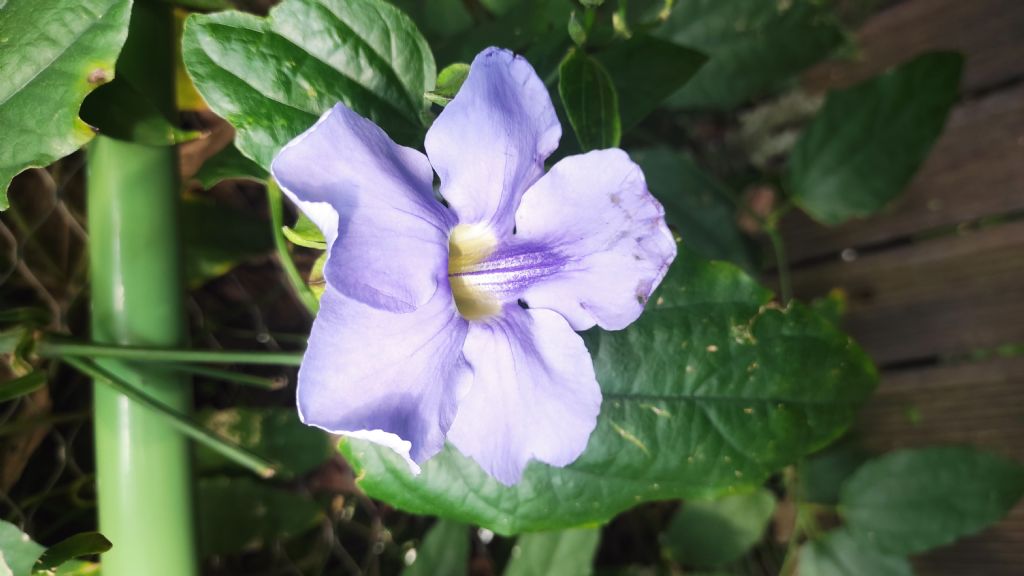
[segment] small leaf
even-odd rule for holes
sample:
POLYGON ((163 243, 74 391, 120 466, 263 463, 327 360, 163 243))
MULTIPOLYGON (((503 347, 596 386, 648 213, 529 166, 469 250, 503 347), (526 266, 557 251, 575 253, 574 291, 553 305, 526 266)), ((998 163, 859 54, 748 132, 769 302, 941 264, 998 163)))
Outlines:
POLYGON ((287 239, 295 244, 312 249, 326 250, 327 246, 325 238, 319 228, 304 213, 300 213, 298 218, 294 227, 283 226, 282 231, 287 239))
POLYGON ((455 96, 468 76, 470 65, 463 63, 454 63, 444 68, 438 75, 434 90, 425 94, 426 98, 430 101, 441 106, 446 106, 455 96))
POLYGON ((601 533, 599 528, 582 528, 557 532, 535 533, 521 536, 513 549, 512 555, 503 576, 590 576, 593 572, 594 559, 600 540, 601 533))
POLYGON ((958 538, 977 532, 1001 519, 1024 494, 1024 465, 997 456, 965 447, 939 447, 916 450, 907 450, 891 453, 863 465, 844 485, 841 491, 839 511, 850 533, 864 546, 888 554, 915 554, 952 542, 958 538))
POLYGON ((914 572, 909 561, 905 557, 883 555, 872 549, 861 545, 844 528, 827 533, 824 537, 802 544, 799 553, 799 576, 913 576, 914 572))
POLYGON ((774 88, 827 55, 843 41, 842 31, 830 13, 826 2, 815 0, 791 0, 784 2, 765 0, 688 0, 677 3, 666 23, 655 31, 655 35, 706 53, 710 60, 690 81, 669 100, 670 105, 683 108, 718 109, 731 109, 774 88))
POLYGON ((318 257, 311 270, 307 283, 310 289, 317 301, 321 299, 326 287, 326 280, 324 274, 324 267, 326 263, 328 254, 326 251, 318 257))
POLYGON ((645 35, 638 35, 615 45, 595 56, 609 72, 617 91, 622 130, 628 130, 646 117, 666 99, 686 84, 707 60, 706 56, 691 49, 657 38, 645 35))
POLYGON ((580 20, 575 9, 570 15, 567 27, 567 32, 575 45, 581 48, 586 44, 587 38, 587 31, 583 24, 580 20))
POLYGON ((184 142, 198 136, 197 132, 184 131, 176 127, 148 97, 141 93, 120 71, 119 76, 111 82, 100 87, 87 97, 80 110, 81 118, 95 128, 100 133, 108 137, 155 146, 168 146, 184 142))
POLYGON ((890 72, 849 89, 829 94, 823 108, 801 137, 789 160, 786 190, 799 206, 817 220, 828 225, 836 225, 852 218, 864 217, 875 213, 899 195, 911 179, 941 133, 951 108, 956 101, 963 59, 959 54, 935 53, 922 56, 890 72))
POLYGON ((205 556, 213 554, 228 554, 262 547, 271 542, 301 535, 316 526, 323 519, 323 513, 319 506, 307 497, 265 484, 246 476, 232 478, 212 478, 200 479, 198 483, 197 502, 200 551, 205 556))
POLYGON ((631 157, 643 170, 650 190, 665 207, 667 221, 680 236, 685 246, 699 255, 709 259, 730 261, 747 270, 755 270, 754 259, 750 243, 738 227, 736 221, 736 200, 732 192, 718 181, 701 170, 690 156, 664 148, 631 151, 631 157))
POLYGON ((532 461, 518 486, 504 487, 451 446, 424 464, 420 476, 412 476, 404 460, 388 448, 353 439, 342 440, 341 449, 356 471, 359 486, 371 496, 413 513, 438 515, 477 524, 502 534, 559 529, 601 522, 640 502, 674 498, 709 498, 759 486, 776 470, 827 445, 844 431, 876 384, 877 374, 864 352, 834 325, 796 302, 783 309, 770 304, 771 294, 731 264, 705 261, 682 249, 643 316, 626 330, 611 332, 592 330, 584 335, 603 394, 601 413, 587 448, 577 461, 562 469, 532 461))
POLYGON ((469 529, 467 525, 442 519, 437 521, 427 533, 422 542, 416 549, 415 561, 402 572, 402 576, 433 576, 437 575, 454 576, 466 576, 468 569, 470 546, 469 529))
POLYGON ((621 135, 621 129, 616 91, 610 76, 602 64, 579 49, 573 49, 559 67, 559 93, 567 115, 583 151, 618 147, 621 135))
MULTIPOLYGON (((304 425, 300 422, 294 409, 276 408, 252 408, 237 407, 221 410, 210 410, 199 413, 198 420, 204 427, 231 441, 282 465, 289 472, 296 475, 305 474, 327 461, 333 453, 333 443, 328 435, 321 430, 304 425)), ((236 465, 201 445, 196 447, 196 467, 202 473, 225 472, 239 469, 236 465)))
POLYGON ((264 182, 268 176, 267 171, 241 153, 232 142, 204 162, 194 177, 204 189, 209 190, 219 183, 226 180, 248 180, 258 182, 264 182))
POLYGON ((243 261, 268 254, 273 248, 270 224, 250 214, 201 198, 187 196, 182 204, 182 225, 184 249, 185 271, 189 287, 195 288, 212 279, 225 274, 243 261))
POLYGON ((774 495, 763 487, 755 491, 732 495, 709 501, 687 501, 676 514, 662 540, 676 562, 703 567, 716 567, 730 563, 742 557, 761 540, 775 510, 776 502, 774 495))
POLYGON ((45 549, 34 541, 16 526, 0 519, 0 576, 12 575, 17 576, 27 576, 31 572, 34 565, 45 549), (6 568, 7 574, 3 573, 6 568))
POLYGON ((35 564, 35 570, 51 570, 71 560, 85 556, 100 554, 111 549, 112 545, 108 539, 98 532, 84 532, 72 536, 49 548, 35 564))
POLYGON ((8 207, 6 192, 13 177, 28 167, 43 167, 76 150, 92 138, 93 132, 77 115, 86 94, 113 78, 115 61, 127 36, 131 5, 131 0, 5 0, 0 21, 0 104, 0 124, 3 128, 3 137, 0 141, 0 211, 8 207))
POLYGON ((230 122, 237 129, 236 144, 241 153, 269 171, 270 162, 282 146, 312 125, 325 112, 339 101, 378 124, 392 137, 405 144, 420 144, 425 127, 426 104, 423 95, 434 88, 436 72, 431 50, 411 20, 393 6, 381 0, 283 0, 264 18, 233 11, 204 15, 192 15, 186 22, 183 40, 184 62, 197 88, 212 110, 230 122))
POLYGON ((9 401, 31 393, 41 388, 46 385, 46 374, 42 371, 35 371, 23 376, 19 377, 0 384, 0 403, 9 401))
MULTIPOLYGON (((100 564, 78 560, 71 560, 59 566, 52 574, 52 576, 100 576, 101 572, 100 568, 100 564)), ((48 573, 46 576, 50 576, 48 573)))

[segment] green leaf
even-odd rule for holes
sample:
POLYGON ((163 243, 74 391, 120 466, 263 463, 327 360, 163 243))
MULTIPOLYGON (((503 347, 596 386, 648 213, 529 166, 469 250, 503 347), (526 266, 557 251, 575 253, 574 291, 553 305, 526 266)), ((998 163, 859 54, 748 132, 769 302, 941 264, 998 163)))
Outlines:
POLYGON ((836 225, 852 218, 863 217, 875 213, 900 194, 913 176, 942 132, 949 112, 956 100, 963 59, 961 55, 950 53, 935 53, 921 56, 894 70, 849 89, 829 94, 823 108, 801 137, 789 160, 786 189, 800 207, 823 224, 836 225))
POLYGON ((190 288, 199 287, 208 280, 221 276, 245 260, 265 255, 273 249, 270 224, 250 214, 201 198, 187 195, 182 204, 182 223, 186 277, 190 288))
POLYGON ((850 533, 864 545, 889 554, 914 554, 952 542, 961 537, 977 532, 1002 518, 1024 494, 1024 466, 1014 461, 966 447, 938 447, 918 450, 907 450, 891 453, 863 465, 844 485, 841 491, 839 511, 850 533))
POLYGON ((84 532, 72 536, 47 549, 35 565, 35 570, 51 570, 73 559, 102 553, 111 549, 112 545, 108 539, 98 532, 84 532))
POLYGON ((303 534, 317 525, 323 519, 323 512, 315 502, 296 493, 279 489, 246 476, 232 478, 212 478, 200 479, 198 483, 197 502, 200 550, 203 556, 214 554, 227 554, 262 547, 271 541, 285 539, 303 534))
POLYGON ((293 243, 308 248, 323 250, 327 248, 326 241, 321 231, 304 213, 300 213, 298 218, 294 227, 283 226, 282 229, 285 237, 293 243))
POLYGON ((410 19, 396 8, 381 0, 286 0, 275 7, 266 19, 234 11, 189 17, 183 36, 183 60, 198 90, 214 112, 228 120, 237 129, 236 144, 239 150, 266 170, 280 147, 312 125, 319 116, 339 101, 381 126, 391 137, 405 144, 419 144, 424 130, 426 104, 423 95, 433 89, 436 71, 430 48, 410 19))
POLYGON ((677 562, 702 567, 715 567, 725 565, 741 558, 761 540, 775 510, 776 502, 774 495, 763 487, 755 491, 727 496, 716 500, 685 502, 673 519, 662 539, 663 543, 677 562))
POLYGON ((692 80, 669 100, 670 105, 683 108, 730 109, 777 87, 783 82, 827 55, 843 41, 843 33, 828 11, 827 3, 814 0, 794 0, 783 2, 760 0, 687 0, 677 3, 667 22, 654 33, 658 36, 698 50, 709 56, 709 61, 692 80))
POLYGON ((194 138, 199 133, 184 131, 176 127, 159 109, 154 103, 141 93, 119 72, 118 77, 94 91, 85 101, 80 110, 81 118, 103 135, 118 139, 137 142, 153 146, 177 144, 194 138))
POLYGON ((268 176, 267 171, 241 153, 232 142, 204 162, 194 177, 205 189, 209 190, 222 181, 234 179, 241 180, 249 180, 259 182, 265 181, 268 176))
POLYGON ((690 156, 664 148, 632 150, 629 155, 643 170, 650 190, 664 206, 668 223, 679 235, 687 248, 708 259, 724 260, 732 262, 747 270, 755 270, 753 252, 749 242, 736 223, 736 201, 731 191, 715 179, 701 170, 690 156))
POLYGON ((326 251, 318 257, 311 269, 307 284, 317 301, 321 299, 326 287, 326 280, 324 276, 324 269, 327 259, 328 254, 326 251))
POLYGON ((127 35, 131 0, 6 0, 3 4, 0 31, 0 120, 4 135, 0 144, 0 211, 7 208, 6 190, 14 176, 29 167, 43 167, 76 150, 91 139, 93 132, 77 115, 86 94, 114 77, 114 64, 127 35))
POLYGON ((45 372, 37 370, 24 376, 0 383, 0 403, 7 402, 14 399, 31 393, 41 388, 46 385, 46 376, 45 372))
POLYGON ((799 552, 799 576, 913 576, 914 572, 908 560, 898 556, 886 556, 861 545, 843 528, 828 533, 822 538, 808 542, 802 545, 799 552))
POLYGON ((463 63, 455 63, 446 67, 439 73, 434 90, 425 94, 425 97, 431 102, 443 106, 447 105, 455 96, 468 76, 470 65, 463 63))
POLYGON ((513 550, 511 557, 503 576, 590 576, 593 572, 593 565, 601 534, 599 528, 584 528, 555 532, 528 534, 519 538, 513 550))
POLYGON ((415 561, 402 572, 402 576, 433 576, 437 575, 454 576, 463 576, 467 575, 470 550, 470 539, 467 525, 442 519, 437 521, 429 531, 416 551, 415 561))
POLYGON ((638 35, 615 45, 595 56, 608 70, 617 91, 622 130, 626 131, 641 121, 670 96, 683 86, 706 63, 707 57, 701 53, 665 40, 645 35, 638 35))
POLYGON ((25 576, 30 573, 34 565, 45 549, 34 541, 16 526, 0 519, 0 576, 25 576))
POLYGON ((346 438, 340 448, 356 470, 359 485, 369 495, 412 513, 439 515, 483 526, 501 534, 557 529, 602 522, 640 502, 659 499, 712 497, 759 486, 771 473, 832 441, 845 430, 878 378, 869 358, 832 324, 796 302, 783 310, 770 304, 771 294, 734 266, 720 262, 707 262, 682 249, 643 317, 627 329, 610 333, 594 329, 585 335, 604 398, 597 426, 582 457, 564 469, 531 462, 520 484, 509 488, 488 477, 477 465, 450 446, 424 464, 421 475, 412 477, 405 462, 388 448, 346 438))
MULTIPOLYGON (((294 409, 276 408, 252 408, 237 407, 228 409, 203 411, 198 418, 202 426, 231 441, 282 465, 289 472, 296 475, 302 475, 318 467, 330 458, 333 453, 333 443, 328 435, 320 430, 305 425, 300 422, 294 409)), ((201 473, 222 472, 238 470, 237 465, 201 445, 196 448, 196 467, 201 473)))
POLYGON ((619 116, 617 94, 611 78, 602 64, 579 49, 573 49, 563 61, 559 69, 559 93, 567 115, 583 151, 618 147, 621 135, 621 126, 619 116))

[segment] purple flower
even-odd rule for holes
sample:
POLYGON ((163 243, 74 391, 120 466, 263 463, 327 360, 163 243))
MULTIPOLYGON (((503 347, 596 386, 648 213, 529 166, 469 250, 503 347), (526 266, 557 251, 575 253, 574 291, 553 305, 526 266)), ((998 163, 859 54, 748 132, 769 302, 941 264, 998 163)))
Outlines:
POLYGON ((478 54, 457 97, 443 110, 425 137, 426 154, 396 144, 379 128, 340 103, 278 153, 271 171, 283 189, 322 230, 327 241, 326 287, 299 374, 298 405, 302 421, 329 431, 384 444, 405 457, 413 469, 442 449, 446 439, 503 484, 517 483, 531 458, 556 466, 567 466, 581 454, 596 423, 602 399, 590 356, 578 332, 597 325, 608 330, 623 329, 637 318, 677 252, 659 203, 649 194, 641 170, 618 148, 563 158, 545 175, 544 162, 557 146, 562 131, 545 86, 525 59, 493 47, 478 54), (436 170, 445 204, 435 198, 432 182, 436 170))

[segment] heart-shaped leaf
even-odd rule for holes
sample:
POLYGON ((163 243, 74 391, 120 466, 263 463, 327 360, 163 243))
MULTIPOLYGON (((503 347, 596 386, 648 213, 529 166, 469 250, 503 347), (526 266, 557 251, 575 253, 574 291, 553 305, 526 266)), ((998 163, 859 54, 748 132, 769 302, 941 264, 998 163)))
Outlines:
POLYGON ((183 36, 183 54, 186 66, 198 90, 214 112, 228 120, 237 129, 236 144, 240 151, 266 169, 281 146, 308 128, 339 100, 379 125, 400 143, 419 143, 425 128, 426 92, 433 89, 436 73, 431 50, 411 20, 395 7, 381 0, 284 0, 264 18, 233 11, 189 17, 183 36))

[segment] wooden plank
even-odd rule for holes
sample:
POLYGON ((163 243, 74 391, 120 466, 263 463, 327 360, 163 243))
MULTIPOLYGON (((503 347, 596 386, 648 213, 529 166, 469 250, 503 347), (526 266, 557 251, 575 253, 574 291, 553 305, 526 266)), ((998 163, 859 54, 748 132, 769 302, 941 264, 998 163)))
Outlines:
POLYGON ((833 288, 840 288, 848 294, 849 309, 843 325, 859 341, 878 363, 883 365, 967 352, 1014 342, 1024 342, 1024 222, 1019 221, 935 239, 860 257, 850 262, 839 261, 793 271, 794 294, 805 299, 821 296, 833 288))
MULTIPOLYGON (((795 263, 826 255, 836 254, 844 249, 875 245, 941 227, 1024 209, 1024 84, 964 104, 955 109, 940 140, 906 192, 883 213, 869 219, 852 222, 830 230, 815 223, 801 213, 793 211, 781 222, 791 260, 795 263)), ((1024 51, 1019 59, 1024 63, 1024 51)))
POLYGON ((961 89, 969 93, 986 90, 1024 74, 1024 3, 1019 0, 906 0, 877 13, 854 34, 860 52, 855 60, 827 61, 811 69, 804 77, 804 85, 813 92, 850 86, 926 51, 951 50, 963 52, 968 58, 961 89))
MULTIPOLYGON (((1024 392, 1024 358, 1012 358, 883 374, 881 386, 860 415, 858 428, 865 445, 873 451, 880 452, 942 444, 972 444, 1024 462, 1024 392)), ((1020 503, 1001 523, 985 531, 914 560, 919 574, 930 576, 981 574, 996 576, 1019 574, 1024 560, 1024 503, 1020 503)))

